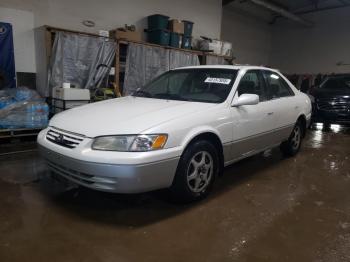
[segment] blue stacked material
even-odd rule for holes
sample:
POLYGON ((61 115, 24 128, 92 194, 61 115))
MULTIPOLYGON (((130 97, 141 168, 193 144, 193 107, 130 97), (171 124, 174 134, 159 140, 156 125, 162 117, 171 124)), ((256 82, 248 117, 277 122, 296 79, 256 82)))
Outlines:
POLYGON ((47 126, 48 122, 49 108, 47 104, 40 97, 35 91, 27 88, 22 87, 17 89, 7 90, 3 91, 0 95, 0 128, 7 129, 30 128, 43 128, 47 126))

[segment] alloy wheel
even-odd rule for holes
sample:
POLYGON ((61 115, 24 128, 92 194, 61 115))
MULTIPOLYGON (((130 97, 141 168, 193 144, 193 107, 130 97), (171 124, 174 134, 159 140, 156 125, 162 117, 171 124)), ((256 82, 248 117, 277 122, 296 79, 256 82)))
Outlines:
POLYGON ((189 163, 187 171, 187 182, 189 189, 193 192, 197 193, 201 192, 207 188, 212 178, 213 174, 213 170, 214 164, 212 156, 208 152, 204 151, 200 151, 194 155, 189 163))
POLYGON ((299 148, 301 140, 301 130, 299 125, 296 125, 294 129, 292 135, 291 141, 291 145, 293 149, 293 150, 297 150, 299 148))

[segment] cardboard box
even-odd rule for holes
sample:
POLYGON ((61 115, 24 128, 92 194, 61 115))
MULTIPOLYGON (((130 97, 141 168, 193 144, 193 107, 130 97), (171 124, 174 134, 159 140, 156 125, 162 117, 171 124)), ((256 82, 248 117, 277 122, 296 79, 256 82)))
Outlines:
POLYGON ((176 33, 183 34, 184 34, 184 23, 182 21, 175 19, 169 21, 169 30, 176 33))
POLYGON ((142 32, 138 31, 132 31, 124 29, 123 30, 120 29, 112 30, 110 35, 116 39, 122 39, 126 40, 133 41, 141 42, 142 40, 142 32))

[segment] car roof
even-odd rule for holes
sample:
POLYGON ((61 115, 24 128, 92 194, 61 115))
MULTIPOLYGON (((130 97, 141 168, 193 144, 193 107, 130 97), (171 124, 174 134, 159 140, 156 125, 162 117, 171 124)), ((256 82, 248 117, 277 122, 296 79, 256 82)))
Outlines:
POLYGON ((263 70, 267 70, 278 71, 278 70, 270 68, 264 66, 246 65, 242 65, 237 64, 233 65, 206 65, 194 66, 180 67, 173 70, 186 69, 201 69, 199 68, 208 69, 226 69, 243 70, 241 69, 250 70, 256 70, 258 69, 263 70))

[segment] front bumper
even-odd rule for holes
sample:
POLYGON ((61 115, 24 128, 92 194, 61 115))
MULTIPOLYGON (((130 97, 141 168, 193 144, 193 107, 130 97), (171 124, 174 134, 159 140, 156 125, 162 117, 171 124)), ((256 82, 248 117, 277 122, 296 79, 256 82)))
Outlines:
POLYGON ((66 156, 53 151, 39 144, 40 152, 45 159, 50 170, 76 184, 93 189, 101 191, 119 193, 138 193, 150 191, 158 189, 170 187, 174 178, 179 158, 179 157, 164 160, 145 164, 122 165, 118 164, 107 164, 83 161, 66 156))
POLYGON ((321 110, 316 110, 318 109, 314 110, 313 119, 314 122, 320 121, 321 122, 328 122, 336 124, 350 124, 350 112, 336 112, 321 110))

